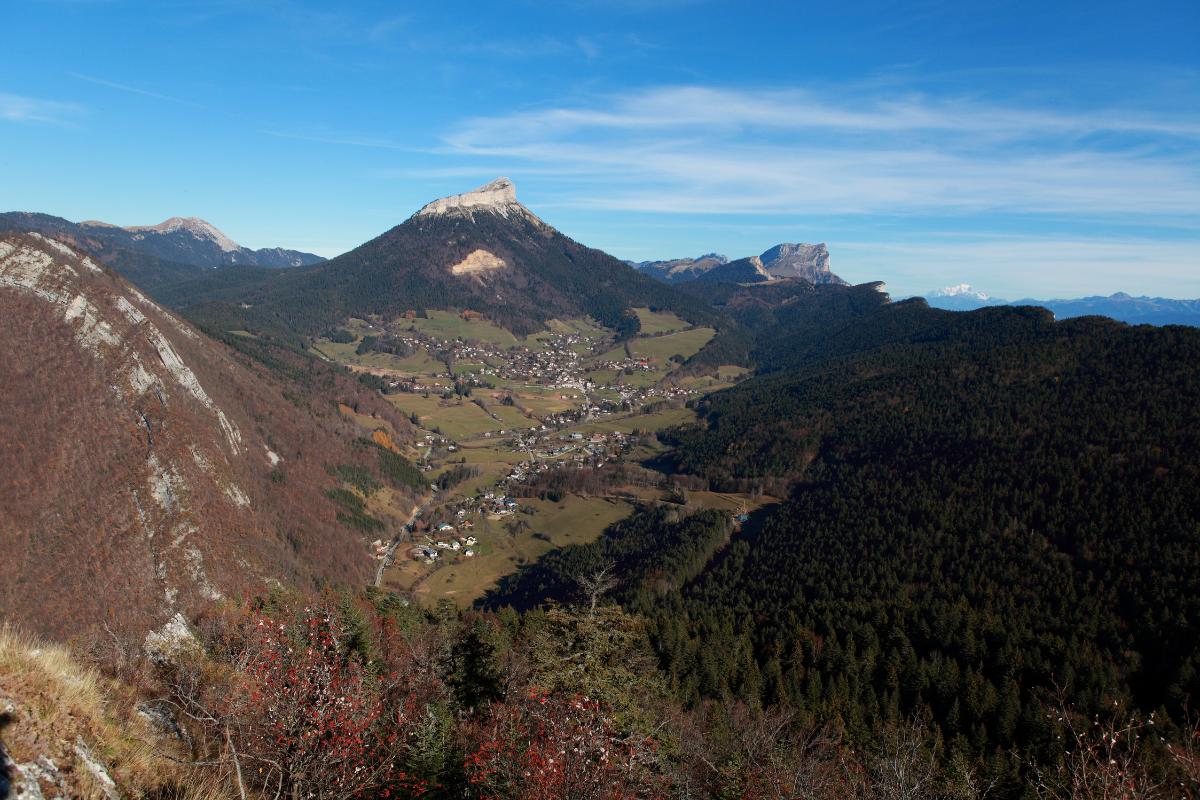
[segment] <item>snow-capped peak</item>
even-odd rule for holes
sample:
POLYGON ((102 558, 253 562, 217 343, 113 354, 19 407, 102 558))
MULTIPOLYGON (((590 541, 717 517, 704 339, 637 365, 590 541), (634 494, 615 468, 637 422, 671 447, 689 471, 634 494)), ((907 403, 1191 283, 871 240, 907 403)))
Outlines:
POLYGON ((970 285, 964 284, 947 288, 930 293, 929 297, 968 297, 983 301, 987 301, 993 299, 985 294, 974 290, 970 285))

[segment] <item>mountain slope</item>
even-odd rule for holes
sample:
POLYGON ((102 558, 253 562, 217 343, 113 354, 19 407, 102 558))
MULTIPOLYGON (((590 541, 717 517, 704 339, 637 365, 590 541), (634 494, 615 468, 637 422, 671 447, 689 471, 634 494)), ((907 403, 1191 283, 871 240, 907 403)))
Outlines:
POLYGON ((762 260, 754 256, 714 267, 704 272, 693 280, 700 282, 755 283, 771 281, 773 276, 765 270, 762 260))
POLYGON ((293 334, 314 335, 347 316, 367 314, 394 316, 417 309, 475 310, 521 336, 542 329, 548 319, 592 317, 623 333, 634 333, 641 327, 632 306, 670 310, 692 323, 712 325, 720 316, 704 303, 641 274, 606 253, 580 245, 543 222, 515 199, 515 190, 505 178, 472 192, 434 201, 400 225, 356 249, 322 264, 268 276, 245 267, 237 276, 216 274, 175 288, 166 302, 225 329, 271 330, 293 334))
MULTIPOLYGON (((781 243, 752 258, 758 260, 761 273, 767 278, 729 278, 721 275, 748 275, 745 266, 736 267, 733 273, 720 271, 732 263, 723 255, 711 254, 694 259, 687 258, 668 261, 642 262, 625 262, 658 280, 673 284, 696 280, 716 282, 720 281, 741 283, 780 278, 803 279, 815 285, 829 284, 850 285, 830 270, 830 257, 826 244, 811 245, 807 244, 781 243)), ((744 265, 749 259, 739 259, 732 264, 744 265)))
MULTIPOLYGON (((281 248, 248 249, 237 244, 211 224, 197 217, 186 218, 174 217, 159 225, 121 227, 93 220, 77 223, 47 214, 23 212, 0 213, 0 230, 10 229, 35 230, 47 235, 65 240, 97 256, 104 250, 115 252, 130 251, 145 254, 142 266, 136 260, 126 259, 145 271, 150 260, 160 260, 172 264, 203 268, 234 264, 245 264, 279 268, 300 266, 323 262, 324 258, 313 254, 281 248)), ((198 277, 201 270, 183 270, 155 284, 171 283, 198 277)), ((142 289, 149 288, 132 275, 125 275, 142 289)))
POLYGON ((7 618, 48 634, 69 635, 94 622, 136 628, 161 621, 179 610, 189 614, 219 596, 238 594, 274 582, 308 588, 328 582, 360 585, 373 571, 362 534, 337 518, 344 509, 325 495, 342 483, 328 472, 341 464, 372 466, 374 454, 355 445, 356 438, 371 432, 334 411, 337 400, 374 414, 403 440, 411 429, 385 402, 339 371, 311 364, 279 362, 274 369, 196 332, 84 253, 36 233, 0 235, 0 325, 7 345, 0 352, 0 473, 7 483, 0 499, 0 601, 7 618))
MULTIPOLYGON (((1200 330, 1134 327, 1095 316, 1056 322, 1044 308, 1004 307, 957 314, 930 308, 920 298, 897 303, 868 287, 812 287, 772 307, 777 324, 759 336, 756 358, 769 372, 699 401, 700 420, 659 436, 674 444, 674 467, 714 492, 770 493, 786 502, 753 514, 739 533, 682 505, 645 511, 610 529, 595 543, 550 554, 534 567, 505 580, 485 605, 522 607, 571 596, 571 578, 615 563, 624 581, 613 599, 648 620, 657 656, 680 700, 693 705, 711 697, 784 705, 860 732, 921 712, 938 738, 974 759, 1014 753, 1013 763, 1044 762, 1052 737, 1041 702, 1059 685, 1085 718, 1119 706, 1179 721, 1200 696, 1200 642, 1193 622, 1200 611, 1200 385, 1200 330)), ((731 289, 728 300, 762 293, 777 300, 785 285, 731 289)), ((1000 797, 1024 796, 1012 774, 1000 797)))
POLYGON ((696 279, 709 270, 721 265, 729 263, 730 259, 723 255, 711 253, 695 258, 685 258, 663 261, 625 262, 639 271, 661 281, 673 284, 696 279))
POLYGON ((144 251, 165 259, 207 267, 241 264, 280 268, 300 266, 323 262, 324 258, 313 254, 281 248, 266 248, 251 250, 236 243, 210 223, 197 217, 173 217, 160 224, 122 227, 94 220, 78 223, 81 227, 131 248, 144 251))
POLYGON ((203 267, 193 264, 167 260, 143 251, 127 247, 90 229, 53 215, 19 212, 12 212, 0 215, 0 231, 36 232, 88 253, 94 260, 115 270, 141 290, 152 294, 161 286, 197 279, 205 272, 203 267))

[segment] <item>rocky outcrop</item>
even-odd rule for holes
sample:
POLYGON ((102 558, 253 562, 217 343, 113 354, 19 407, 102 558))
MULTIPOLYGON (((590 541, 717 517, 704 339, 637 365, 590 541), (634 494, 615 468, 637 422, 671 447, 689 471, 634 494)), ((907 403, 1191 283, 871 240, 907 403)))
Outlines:
POLYGON ((450 270, 452 274, 458 275, 465 274, 469 275, 478 273, 491 271, 504 268, 507 264, 503 260, 484 250, 480 249, 474 251, 462 261, 452 266, 450 270))
MULTIPOLYGON (((549 237, 558 234, 555 230, 517 201, 515 186, 508 178, 500 177, 470 192, 441 198, 422 207, 410 220, 419 221, 440 217, 460 218, 475 222, 475 213, 486 213, 508 220, 530 222, 542 237, 549 237)), ((485 270, 461 270, 470 274, 485 270)))
POLYGON ((815 284, 827 284, 850 285, 830 270, 830 254, 825 243, 813 245, 807 244, 782 243, 765 251, 761 256, 766 272, 775 278, 800 278, 815 284))
POLYGON ((757 283, 771 281, 772 277, 764 268, 763 261, 758 257, 752 256, 712 268, 695 279, 700 282, 751 283, 757 283))

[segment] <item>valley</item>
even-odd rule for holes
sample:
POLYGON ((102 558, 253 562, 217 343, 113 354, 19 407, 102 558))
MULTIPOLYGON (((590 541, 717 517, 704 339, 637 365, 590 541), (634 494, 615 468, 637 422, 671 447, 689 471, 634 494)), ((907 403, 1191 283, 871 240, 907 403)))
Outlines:
MULTIPOLYGON (((321 640, 350 683, 367 664, 391 680, 389 720, 422 719, 465 749, 483 708, 511 709, 527 693, 586 694, 669 754, 646 761, 640 779, 700 781, 708 799, 762 778, 763 755, 718 750, 773 714, 798 736, 820 736, 880 759, 892 736, 914 737, 941 781, 957 763, 1016 800, 1037 780, 1029 763, 1062 754, 1046 715, 1048 696, 1094 716, 1117 706, 1159 712, 1166 738, 1186 729, 1188 703, 1200 693, 1200 646, 1190 620, 1200 615, 1199 335, 1195 328, 1132 326, 1095 316, 1058 321, 1043 307, 1006 306, 951 313, 914 298, 894 303, 880 282, 849 286, 831 274, 824 246, 780 245, 747 262, 763 280, 703 280, 747 266, 714 256, 655 265, 677 282, 661 283, 561 235, 520 204, 505 180, 439 201, 343 257, 279 270, 230 264, 162 283, 169 269, 114 245, 92 246, 145 283, 140 289, 66 231, 11 230, 0 237, 0 323, 17 347, 5 348, 0 463, 12 486, 0 497, 5 619, 60 639, 76 637, 113 676, 138 675, 140 690, 193 710, 198 700, 146 647, 170 629, 203 638, 204 676, 260 669, 286 687, 295 676, 229 659, 264 646, 247 621, 321 640), (683 760, 678 749, 686 738, 725 766, 683 760)), ((390 760, 468 790, 458 749, 429 764, 414 757, 426 729, 412 726, 390 760)), ((1164 774, 1176 764, 1162 747, 1146 756, 1164 774)), ((210 681, 204 690, 235 700, 246 695, 210 681)))

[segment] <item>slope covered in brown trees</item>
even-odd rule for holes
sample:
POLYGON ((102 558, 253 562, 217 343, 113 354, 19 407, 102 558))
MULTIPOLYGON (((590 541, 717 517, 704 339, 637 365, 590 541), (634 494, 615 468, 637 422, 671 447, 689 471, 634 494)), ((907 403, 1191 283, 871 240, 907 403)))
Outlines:
POLYGON ((0 236, 0 426, 0 604, 5 619, 58 638, 94 625, 141 628, 179 612, 195 612, 209 600, 279 583, 307 590, 323 584, 361 586, 374 571, 362 531, 345 523, 344 509, 327 494, 342 487, 338 466, 363 465, 378 471, 377 451, 357 443, 376 426, 389 428, 403 442, 412 429, 387 403, 340 370, 290 354, 254 359, 189 327, 82 252, 34 233, 0 236), (343 415, 339 403, 360 413, 343 415))

